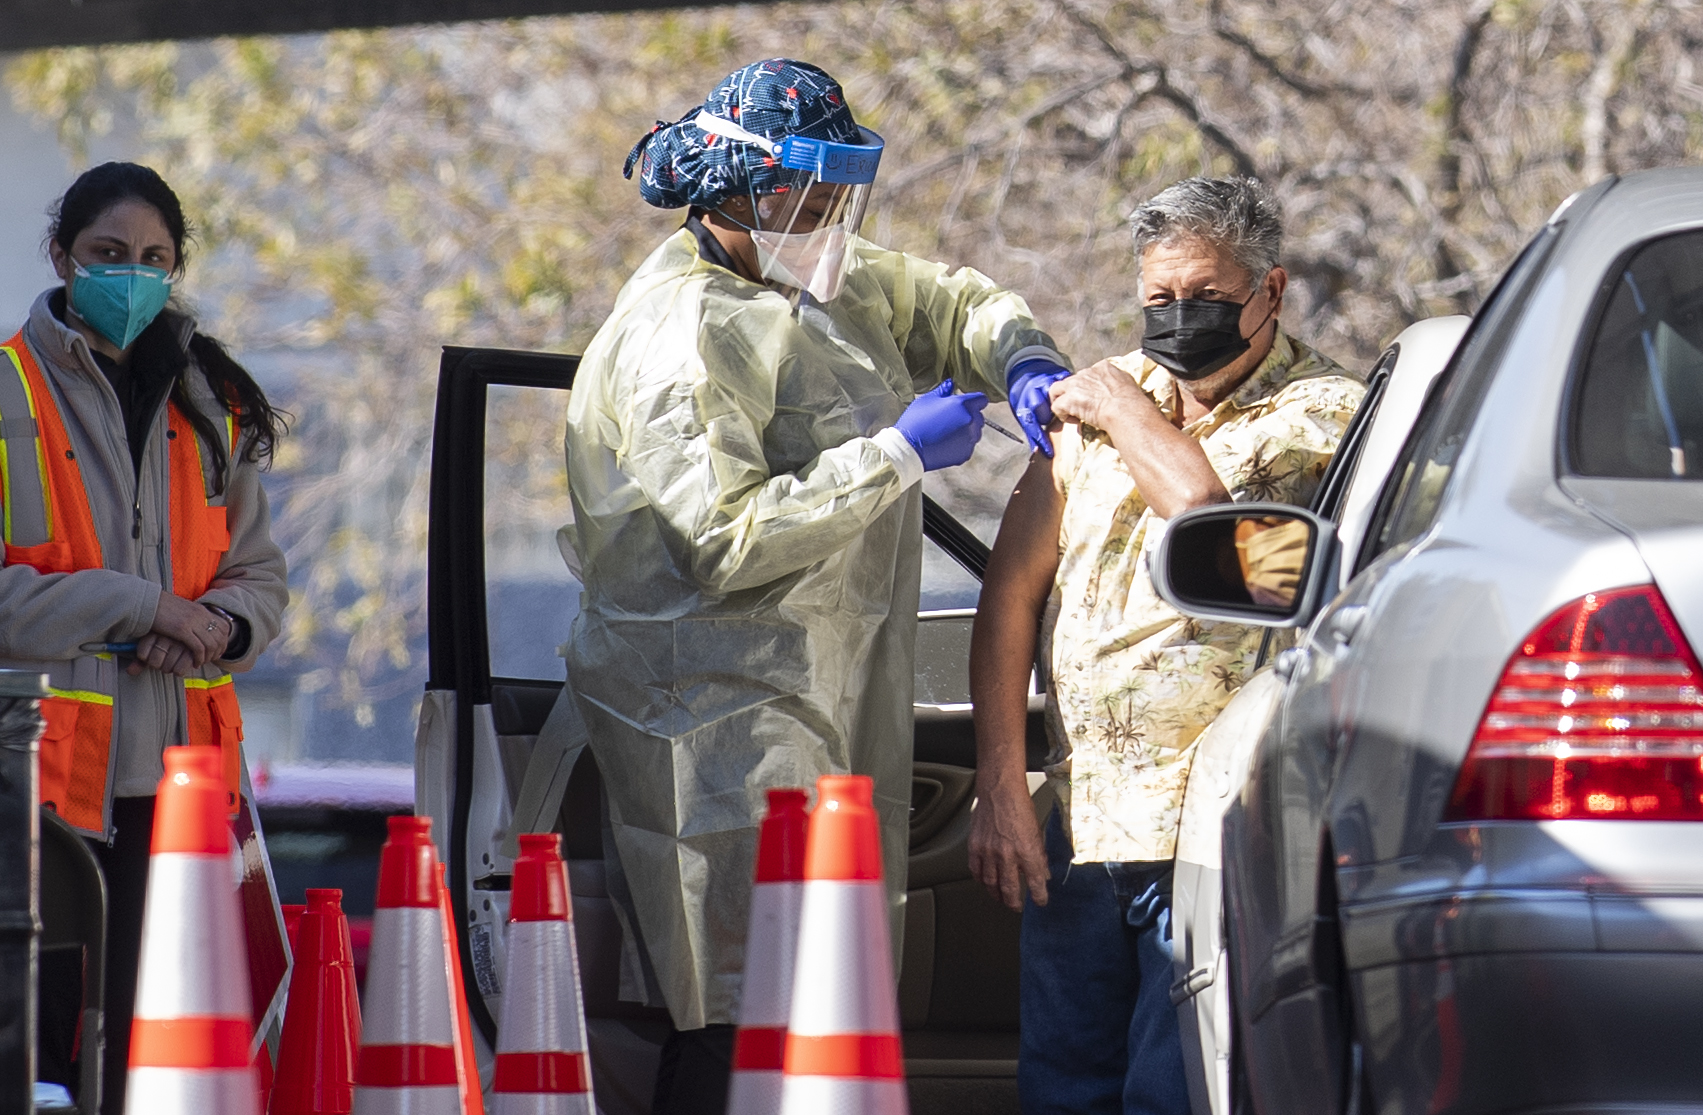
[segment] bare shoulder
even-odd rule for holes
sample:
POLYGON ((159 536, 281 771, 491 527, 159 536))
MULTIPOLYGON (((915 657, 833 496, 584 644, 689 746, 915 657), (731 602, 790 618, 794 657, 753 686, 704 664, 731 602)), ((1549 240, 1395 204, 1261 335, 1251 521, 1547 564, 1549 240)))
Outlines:
POLYGON ((1080 425, 1075 422, 1055 422, 1049 429, 1055 455, 1050 459, 1040 452, 1032 453, 1029 468, 1024 477, 1025 482, 1039 483, 1043 480, 1056 492, 1062 495, 1079 466, 1083 455, 1083 442, 1080 425))

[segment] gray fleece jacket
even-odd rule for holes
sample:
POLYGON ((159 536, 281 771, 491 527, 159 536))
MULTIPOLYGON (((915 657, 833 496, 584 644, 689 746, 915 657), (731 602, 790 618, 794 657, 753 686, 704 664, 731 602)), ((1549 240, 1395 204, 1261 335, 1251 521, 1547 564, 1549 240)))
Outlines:
MULTIPOLYGON (((56 319, 48 305, 52 289, 36 299, 22 332, 57 402, 87 490, 106 567, 63 574, 42 574, 25 564, 0 567, 0 667, 50 673, 56 686, 85 642, 133 642, 150 631, 161 594, 173 588, 169 530, 168 413, 163 401, 147 430, 138 484, 117 395, 95 362, 83 336, 56 319), (140 512, 140 538, 132 537, 133 513, 140 512)), ((241 660, 208 664, 201 672, 207 679, 248 669, 277 634, 288 597, 284 554, 270 537, 268 506, 256 465, 243 460, 240 444, 222 495, 210 502, 225 503, 231 542, 210 589, 199 599, 245 619, 253 636, 241 660)), ((162 749, 184 741, 186 716, 183 684, 176 676, 146 669, 133 677, 119 670, 114 705, 113 755, 105 814, 110 828, 110 798, 154 795, 163 772, 162 749)), ((222 428, 221 409, 193 358, 185 374, 191 400, 222 428)), ((192 320, 171 310, 164 311, 186 347, 195 325, 192 320)))

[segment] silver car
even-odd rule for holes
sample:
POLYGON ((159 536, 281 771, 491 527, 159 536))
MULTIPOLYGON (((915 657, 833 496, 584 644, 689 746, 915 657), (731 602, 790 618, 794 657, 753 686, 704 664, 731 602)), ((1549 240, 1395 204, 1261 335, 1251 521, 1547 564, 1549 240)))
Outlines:
POLYGON ((1280 505, 1235 505, 1195 510, 1174 520, 1153 565, 1157 588, 1195 618, 1305 628, 1243 708, 1257 738, 1222 824, 1227 973, 1204 950, 1187 960, 1176 998, 1223 980, 1233 1016, 1228 1071, 1229 1110, 1421 1113, 1703 1110, 1703 696, 1703 364, 1703 169, 1672 169, 1607 180, 1569 200, 1525 249, 1460 341, 1376 494, 1362 530, 1343 540, 1330 518, 1280 505))
MULTIPOLYGON (((1226 811, 1240 796, 1256 745, 1280 709, 1286 682, 1271 663, 1276 640, 1268 638, 1255 671, 1198 740, 1183 805, 1176 853, 1172 921, 1176 969, 1171 995, 1178 1011, 1194 1115, 1229 1115, 1231 1049, 1226 943, 1223 929, 1221 832, 1226 811)), ((1332 525, 1340 545, 1349 549, 1363 536, 1378 494, 1437 377, 1454 352, 1468 324, 1466 316, 1449 316, 1422 321, 1407 328, 1386 348, 1368 376, 1368 390, 1321 483, 1313 508, 1332 525)), ((1332 591, 1341 591, 1350 579, 1348 569, 1340 568, 1332 591)))

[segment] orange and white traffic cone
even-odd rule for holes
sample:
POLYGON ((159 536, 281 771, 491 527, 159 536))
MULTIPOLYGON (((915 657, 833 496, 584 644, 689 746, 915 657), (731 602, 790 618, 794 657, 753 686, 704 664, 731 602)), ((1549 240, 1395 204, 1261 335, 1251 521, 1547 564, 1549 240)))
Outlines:
POLYGON ((364 1018, 355 1076, 354 1112, 358 1115, 462 1115, 456 1015, 452 1007, 438 860, 430 835, 429 817, 392 816, 381 858, 366 989, 364 1018))
POLYGON ((310 888, 293 937, 294 963, 278 1055, 278 1071, 270 1108, 271 1115, 350 1115, 353 1109, 356 1056, 362 1032, 348 923, 340 906, 341 890, 310 888))
POLYGON ((126 1115, 206 1115, 210 1112, 256 1115, 259 1084, 251 1056, 252 1028, 248 972, 220 752, 215 746, 172 746, 164 749, 164 777, 159 787, 148 878, 125 1107, 126 1115))
POLYGON ((877 816, 872 805, 873 782, 868 776, 826 776, 818 778, 818 802, 810 817, 797 957, 785 1056, 781 1112, 785 1115, 908 1115, 877 816))
POLYGON ((462 1115, 484 1115, 482 1087, 472 1038, 471 1025, 462 972, 455 918, 448 883, 448 868, 444 865, 439 875, 439 897, 446 973, 454 1019, 455 1050, 462 1115))
POLYGON ((776 1115, 780 1112, 785 1048, 792 1000, 794 970, 804 886, 804 863, 809 820, 806 791, 797 789, 768 790, 768 812, 760 828, 742 991, 728 1107, 729 1115, 776 1115))
POLYGON ((503 1004, 495 1062, 493 1115, 594 1115, 586 1040, 586 1033, 565 861, 561 857, 559 834, 520 834, 520 855, 514 862, 503 1004))

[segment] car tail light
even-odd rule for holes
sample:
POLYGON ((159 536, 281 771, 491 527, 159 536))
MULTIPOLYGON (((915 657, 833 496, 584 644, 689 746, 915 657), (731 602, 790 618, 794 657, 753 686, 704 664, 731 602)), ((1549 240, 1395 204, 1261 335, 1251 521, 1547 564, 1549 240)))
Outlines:
POLYGON ((1588 819, 1703 820, 1703 671, 1657 588, 1648 585, 1587 595, 1552 614, 1525 641, 1506 666, 1472 741, 1445 818, 1450 821, 1588 819))

